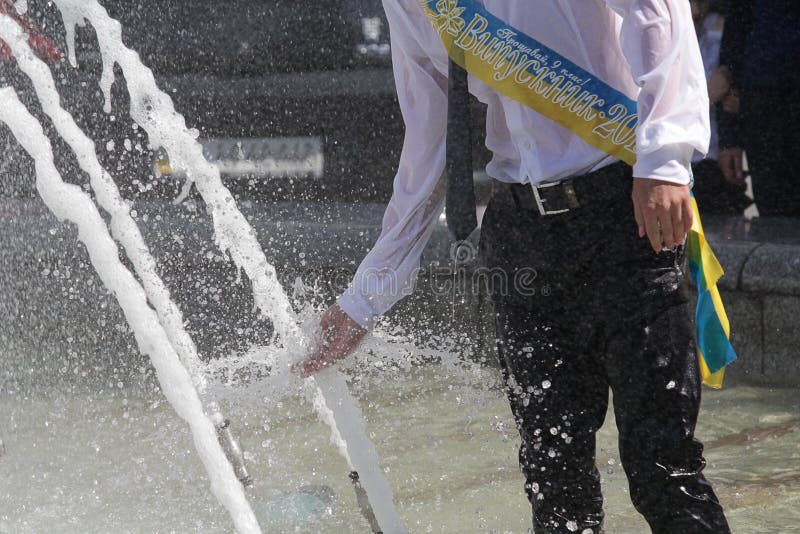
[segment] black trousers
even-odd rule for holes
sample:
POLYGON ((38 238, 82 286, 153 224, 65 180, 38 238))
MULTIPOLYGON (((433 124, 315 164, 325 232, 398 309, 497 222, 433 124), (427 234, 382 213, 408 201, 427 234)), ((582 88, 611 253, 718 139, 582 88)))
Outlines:
POLYGON ((505 375, 509 400, 521 435, 520 464, 526 479, 525 488, 533 508, 534 532, 602 532, 603 515, 600 476, 595 464, 595 435, 603 423, 612 390, 621 458, 629 482, 633 503, 657 534, 724 533, 730 532, 714 491, 701 473, 705 465, 701 443, 694 438, 701 387, 683 271, 683 251, 654 253, 646 240, 638 238, 630 196, 632 181, 628 165, 616 164, 576 180, 575 189, 583 206, 565 214, 543 217, 520 197, 530 193, 530 187, 497 185, 482 224, 481 255, 485 267, 505 274, 510 283, 490 287, 496 314, 499 356, 505 375))
POLYGON ((701 215, 707 214, 732 215, 742 215, 744 211, 752 202, 745 194, 745 189, 725 182, 724 176, 719 166, 719 161, 706 159, 692 164, 692 169, 695 181, 693 188, 693 192, 697 200, 701 215))

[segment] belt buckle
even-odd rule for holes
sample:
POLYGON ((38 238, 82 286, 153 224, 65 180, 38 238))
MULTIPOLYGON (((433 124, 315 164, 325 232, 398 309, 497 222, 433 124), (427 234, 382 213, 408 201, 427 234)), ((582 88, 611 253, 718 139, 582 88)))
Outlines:
MULTIPOLYGON (((554 215, 565 213, 570 211, 570 208, 555 210, 549 210, 543 205, 547 200, 542 198, 539 192, 540 188, 543 189, 562 185, 563 182, 559 181, 560 182, 550 182, 532 186, 535 201, 539 212, 541 216, 554 215)), ((568 195, 575 195, 574 191, 570 183, 565 186, 569 188, 568 195)))

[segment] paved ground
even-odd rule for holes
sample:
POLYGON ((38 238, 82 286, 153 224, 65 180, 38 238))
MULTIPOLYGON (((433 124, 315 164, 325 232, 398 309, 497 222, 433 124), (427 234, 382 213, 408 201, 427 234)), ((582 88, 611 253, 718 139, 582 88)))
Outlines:
MULTIPOLYGON (((0 532, 230 532, 229 520, 213 498, 185 427, 147 378, 134 388, 110 383, 99 392, 49 398, 0 395, 0 430, 8 451, 0 459, 0 532)), ((517 437, 506 403, 497 390, 478 386, 495 383, 495 370, 470 367, 460 371, 450 366, 428 366, 400 372, 392 365, 353 384, 358 392, 401 512, 412 532, 474 533, 527 531, 529 519, 516 462, 517 437)), ((800 398, 795 391, 741 386, 706 392, 698 434, 707 442, 708 472, 728 512, 735 533, 800 533, 800 398)), ((366 531, 346 476, 346 467, 328 441, 328 431, 313 416, 309 405, 292 396, 267 402, 254 397, 238 398, 226 407, 248 453, 250 468, 257 482, 250 494, 267 531, 340 533, 366 531), (336 494, 332 512, 309 524, 279 507, 287 495, 306 485, 328 485, 336 494)), ((598 460, 604 479, 608 533, 639 534, 646 528, 630 504, 616 446, 613 422, 600 432, 598 460)), ((398 346, 397 351, 413 353, 413 347, 398 346)))

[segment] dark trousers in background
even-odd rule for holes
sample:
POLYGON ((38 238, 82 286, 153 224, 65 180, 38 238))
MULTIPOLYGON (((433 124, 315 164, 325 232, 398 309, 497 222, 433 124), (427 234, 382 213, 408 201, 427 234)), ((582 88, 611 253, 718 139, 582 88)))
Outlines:
POLYGON ((742 91, 742 136, 752 178, 754 198, 761 216, 783 216, 800 217, 800 161, 797 156, 800 149, 800 91, 795 87, 771 89, 748 89, 742 91))
POLYGON ((629 482, 633 503, 657 534, 724 533, 730 532, 714 491, 701 473, 705 465, 701 443, 694 438, 701 388, 684 279, 682 252, 653 253, 646 239, 639 239, 632 209, 630 166, 616 164, 576 180, 574 186, 582 206, 566 214, 543 216, 530 207, 530 187, 497 185, 482 225, 481 252, 483 266, 508 273, 511 284, 491 288, 496 314, 499 354, 506 380, 509 400, 522 438, 520 461, 534 515, 535 533, 601 532, 603 516, 599 473, 595 465, 595 434, 603 424, 612 390, 621 458, 629 482))
POLYGON ((693 189, 701 215, 707 214, 720 215, 736 215, 741 216, 746 208, 753 202, 746 196, 744 187, 740 187, 727 182, 719 166, 719 161, 707 159, 692 164, 692 169, 695 181, 693 189))

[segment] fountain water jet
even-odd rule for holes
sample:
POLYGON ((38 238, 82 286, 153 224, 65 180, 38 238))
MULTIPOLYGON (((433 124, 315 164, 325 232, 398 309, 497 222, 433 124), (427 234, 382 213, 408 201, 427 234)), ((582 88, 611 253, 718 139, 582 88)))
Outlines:
MULTIPOLYGON (((184 168, 210 209, 214 223, 216 242, 250 278, 257 307, 272 320, 277 336, 287 349, 301 350, 306 343, 297 326, 293 311, 272 267, 267 261, 252 229, 237 208, 234 200, 221 182, 218 169, 203 159, 201 145, 196 142, 195 135, 186 128, 184 119, 175 111, 170 98, 157 88, 151 71, 141 64, 137 54, 122 45, 120 24, 109 17, 104 8, 95 2, 82 3, 71 0, 57 0, 66 28, 70 61, 75 65, 74 42, 74 27, 88 19, 94 25, 103 59, 103 71, 100 82, 105 98, 104 108, 110 112, 110 88, 113 81, 113 66, 118 63, 126 76, 131 97, 131 117, 148 132, 152 144, 164 146, 173 160, 184 168)), ((339 448, 351 468, 356 467, 361 473, 364 488, 376 499, 375 512, 384 532, 404 532, 405 528, 393 505, 391 489, 379 470, 377 453, 365 434, 365 424, 355 401, 349 393, 344 378, 334 370, 319 374, 320 400, 327 396, 331 411, 321 411, 319 402, 315 402, 321 418, 330 425, 334 435, 343 443, 335 419, 344 420, 347 440, 359 454, 352 458, 344 447, 339 448)), ((119 215, 125 207, 110 179, 98 163, 90 162, 85 168, 92 178, 92 186, 100 188, 108 204, 110 213, 119 215)), ((181 352, 187 364, 193 365, 197 360, 193 344, 183 330, 172 328, 170 339, 181 352)), ((167 296, 161 307, 165 322, 180 316, 162 286, 147 275, 146 282, 156 295, 167 296)), ((73 147, 93 151, 93 145, 71 121, 67 119, 67 137, 73 147)), ((129 243, 142 239, 138 231, 132 233, 126 217, 118 217, 122 231, 118 227, 115 235, 127 237, 129 243)), ((49 110, 57 115, 61 109, 50 77, 50 87, 45 84, 50 102, 49 110)), ((152 267, 144 258, 138 265, 146 275, 152 267)))
POLYGON ((20 101, 12 88, 1 88, 0 98, 5 104, 0 110, 0 120, 6 124, 26 151, 34 158, 37 176, 36 186, 44 202, 59 219, 72 221, 78 228, 79 238, 85 245, 91 260, 105 286, 114 293, 133 331, 140 349, 151 358, 164 394, 178 414, 189 424, 197 451, 211 479, 211 489, 219 501, 227 508, 238 531, 244 533, 257 533, 261 531, 244 494, 243 490, 218 442, 214 426, 204 413, 202 404, 188 372, 182 364, 156 314, 148 305, 145 291, 119 259, 117 246, 108 232, 104 222, 90 197, 77 186, 63 182, 54 164, 52 148, 40 125, 20 101))
MULTIPOLYGON (((176 167, 186 170, 188 180, 192 181, 208 207, 213 222, 216 243, 221 250, 229 254, 237 267, 243 270, 251 281, 256 306, 273 324, 277 335, 286 347, 302 339, 290 303, 278 281, 275 270, 268 262, 252 228, 239 210, 233 197, 222 183, 218 168, 205 159, 201 145, 196 139, 197 133, 188 129, 184 119, 175 109, 170 97, 158 88, 152 71, 142 64, 138 54, 123 44, 121 26, 98 2, 81 0, 58 0, 53 3, 61 10, 65 28, 72 28, 88 19, 95 30, 103 65, 100 83, 105 99, 105 108, 110 112, 110 95, 114 64, 119 65, 126 80, 130 99, 130 114, 132 119, 148 133, 150 145, 163 147, 176 167)), ((75 59, 74 31, 66 35, 74 40, 67 40, 70 62, 75 59)))
MULTIPOLYGON (((133 265, 150 302, 155 309, 171 343, 192 377, 195 386, 201 396, 205 393, 207 383, 195 344, 184 327, 183 316, 171 298, 168 290, 156 270, 156 264, 131 214, 129 205, 121 196, 116 184, 97 159, 94 142, 78 127, 71 115, 62 108, 52 75, 47 65, 34 54, 21 27, 6 15, 0 15, 0 39, 7 43, 17 61, 17 65, 32 81, 43 110, 51 119, 58 133, 67 143, 76 155, 79 166, 90 176, 90 184, 100 207, 111 215, 110 226, 113 237, 121 243, 133 265)), ((238 455, 227 452, 238 449, 217 403, 209 403, 206 408, 217 429, 220 440, 240 480, 247 484, 249 480, 244 463, 238 455)))

